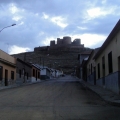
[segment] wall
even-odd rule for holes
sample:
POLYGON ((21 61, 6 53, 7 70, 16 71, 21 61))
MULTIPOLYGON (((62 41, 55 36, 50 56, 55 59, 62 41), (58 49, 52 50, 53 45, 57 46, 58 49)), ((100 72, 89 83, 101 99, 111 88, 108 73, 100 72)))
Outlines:
POLYGON ((24 83, 24 79, 25 77, 25 82, 29 83, 33 80, 30 79, 32 79, 29 75, 28 80, 26 75, 24 78, 24 75, 21 75, 21 79, 19 76, 19 73, 16 73, 16 84, 19 84, 20 85, 24 83))
POLYGON ((96 82, 96 63, 94 59, 95 54, 96 54, 99 49, 100 48, 95 48, 97 49, 94 49, 90 55, 88 60, 87 63, 87 78, 88 82, 94 84, 95 86, 96 82), (92 65, 92 66, 91 67, 91 65, 92 65))
POLYGON ((40 70, 36 67, 33 65, 32 64, 32 68, 31 75, 32 79, 31 80, 32 82, 40 80, 40 70), (33 74, 33 69, 35 72, 33 74), (39 78, 38 76, 39 73, 39 78))
POLYGON ((50 72, 47 68, 46 70, 46 75, 49 80, 50 78, 50 72))
POLYGON ((7 82, 8 80, 8 84, 9 86, 9 82, 15 82, 16 80, 16 68, 14 67, 12 67, 8 65, 0 63, 0 66, 3 66, 3 70, 2 79, 1 83, 2 81, 2 85, 5 85, 5 70, 8 70, 8 77, 7 82), (14 80, 11 80, 11 71, 15 72, 14 73, 14 80))
POLYGON ((105 77, 105 86, 106 88, 111 90, 114 91, 114 92, 119 94, 120 90, 119 86, 120 88, 120 79, 119 78, 120 72, 116 72, 114 73, 109 75, 105 77))
MULTIPOLYGON (((99 56, 100 57, 96 59, 96 66, 99 62, 100 63, 100 67, 102 64, 102 57, 105 56, 105 69, 106 67, 105 72, 105 76, 109 75, 108 66, 108 55, 112 50, 112 54, 113 68, 113 73, 118 71, 118 57, 120 56, 120 52, 116 52, 119 51, 120 51, 120 30, 115 37, 114 37, 112 41, 111 39, 111 41, 104 50, 99 56)), ((102 67, 101 66, 100 69, 100 74, 101 72, 100 77, 103 77, 102 71, 102 67)), ((99 75, 97 74, 96 74, 97 76, 99 75)))
POLYGON ((40 75, 46 75, 46 69, 42 69, 40 73, 40 75))
POLYGON ((17 72, 16 79, 16 83, 20 83, 20 84, 24 82, 31 82, 31 72, 32 66, 27 64, 28 63, 23 62, 25 61, 19 60, 17 58, 16 68, 17 66, 16 71, 17 72), (21 70, 21 79, 19 75, 20 74, 19 71, 21 70), (24 76, 23 70, 26 70, 24 72, 26 73, 24 76), (28 74, 28 78, 27 80, 27 76, 28 74))
POLYGON ((87 76, 87 82, 91 84, 92 85, 94 85, 94 78, 95 74, 94 76, 95 72, 93 72, 93 73, 87 76))
POLYGON ((1 50, 0 51, 0 58, 1 58, 5 60, 10 62, 11 63, 15 64, 16 63, 16 59, 5 52, 1 50))
POLYGON ((8 85, 15 82, 16 78, 16 59, 13 57, 12 57, 8 54, 1 50, 0 51, 0 66, 2 66, 3 70, 2 68, 2 73, 0 73, 2 75, 0 75, 2 78, 1 79, 3 80, 0 81, 1 85, 6 85, 8 85), (11 79, 11 71, 15 72, 14 73, 14 80, 11 79), (7 77, 6 81, 5 78, 5 70, 9 71, 8 72, 7 77), (6 84, 5 84, 5 80, 6 82, 6 84))
POLYGON ((65 37, 63 37, 63 42, 61 43, 66 44, 71 44, 71 37, 67 36, 65 37))
POLYGON ((37 77, 37 81, 35 77, 31 77, 31 82, 34 82, 32 83, 40 81, 38 82, 42 81, 38 78, 37 77))
POLYGON ((118 62, 118 58, 120 55, 120 30, 112 40, 111 38, 111 41, 107 46, 102 52, 96 60, 96 75, 97 81, 96 81, 98 85, 106 87, 106 88, 111 90, 117 93, 119 93, 120 81, 118 80, 120 80, 118 76, 119 76, 118 62), (108 59, 108 55, 112 50, 112 56, 113 72, 111 73, 109 73, 108 59), (102 59, 103 55, 105 58, 105 75, 103 75, 102 64, 102 59), (98 68, 97 64, 100 63, 100 77, 98 80, 98 71, 97 73, 98 68), (105 81, 105 86, 103 83, 103 78, 105 81))

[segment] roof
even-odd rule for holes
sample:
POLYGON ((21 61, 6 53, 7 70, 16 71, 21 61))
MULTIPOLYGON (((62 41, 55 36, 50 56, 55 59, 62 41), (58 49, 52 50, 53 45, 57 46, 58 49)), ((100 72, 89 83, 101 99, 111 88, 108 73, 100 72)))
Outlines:
POLYGON ((109 35, 101 47, 97 53, 94 58, 95 58, 95 59, 99 57, 99 56, 102 52, 113 39, 118 32, 119 32, 120 28, 120 20, 119 20, 109 35))
POLYGON ((88 50, 86 51, 80 52, 78 55, 78 61, 80 59, 80 55, 90 55, 92 51, 93 50, 88 50))
POLYGON ((10 62, 1 58, 0 59, 0 63, 3 63, 10 66, 15 67, 16 67, 16 64, 10 62))
POLYGON ((18 58, 16 58, 17 60, 18 61, 30 67, 32 66, 28 63, 18 58))
POLYGON ((41 70, 46 69, 50 71, 51 71, 50 68, 49 68, 46 66, 41 65, 37 64, 34 64, 34 66, 35 66, 39 69, 41 70))
MULTIPOLYGON (((83 59, 81 66, 82 67, 88 63, 88 62, 92 56, 92 55, 97 53, 100 48, 94 48, 96 49, 92 50, 91 54, 87 57, 83 59)), ((94 56, 93 55, 93 57, 94 57, 94 56)))
POLYGON ((40 69, 36 64, 32 64, 32 66, 36 67, 34 68, 40 69))
POLYGON ((90 60, 93 54, 95 54, 93 57, 94 60, 94 57, 97 53, 99 51, 100 47, 98 48, 94 48, 96 49, 92 50, 91 54, 89 55, 88 62, 90 60))

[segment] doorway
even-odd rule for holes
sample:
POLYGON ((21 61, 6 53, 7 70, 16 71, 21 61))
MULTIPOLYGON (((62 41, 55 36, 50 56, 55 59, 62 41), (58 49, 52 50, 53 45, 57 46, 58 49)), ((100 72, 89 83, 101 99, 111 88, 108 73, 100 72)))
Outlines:
POLYGON ((119 91, 119 95, 120 93, 120 55, 118 58, 118 79, 119 91))
POLYGON ((2 81, 3 77, 3 68, 4 67, 0 66, 0 81, 2 81))
POLYGON ((8 70, 5 69, 5 86, 8 86, 8 70))
POLYGON ((118 71, 120 71, 120 55, 118 58, 118 71))
POLYGON ((37 80, 37 69, 36 71, 36 82, 37 80))
POLYGON ((94 67, 94 85, 96 85, 96 67, 94 67))
POLYGON ((102 60, 102 76, 103 74, 102 78, 103 76, 102 80, 102 84, 105 88, 105 57, 103 55, 102 60))

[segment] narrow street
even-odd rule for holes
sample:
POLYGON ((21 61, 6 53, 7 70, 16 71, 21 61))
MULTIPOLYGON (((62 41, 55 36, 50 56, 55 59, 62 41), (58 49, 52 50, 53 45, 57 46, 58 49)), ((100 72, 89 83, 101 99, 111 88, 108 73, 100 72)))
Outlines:
POLYGON ((0 91, 0 120, 120 120, 120 107, 111 106, 104 101, 97 95, 91 91, 85 88, 72 76, 67 76, 56 79, 58 80, 55 79, 35 84, 14 88, 3 90, 0 91))

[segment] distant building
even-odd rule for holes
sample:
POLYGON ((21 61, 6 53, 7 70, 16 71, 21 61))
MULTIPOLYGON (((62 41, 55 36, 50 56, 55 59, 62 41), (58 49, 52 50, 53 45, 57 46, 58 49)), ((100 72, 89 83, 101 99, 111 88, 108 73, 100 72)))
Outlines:
POLYGON ((46 66, 42 66, 38 64, 34 64, 40 69, 40 79, 43 80, 50 79, 51 75, 51 70, 46 66))
POLYGON ((57 41, 53 40, 50 41, 50 46, 43 46, 35 47, 33 52, 28 52, 17 54, 11 55, 18 58, 19 58, 24 61, 27 62, 33 61, 32 62, 32 63, 36 63, 41 65, 42 63, 46 65, 46 66, 53 67, 55 62, 57 62, 56 68, 61 68, 62 71, 67 74, 71 74, 73 71, 74 66, 77 66, 78 62, 77 57, 78 54, 84 51, 88 51, 92 49, 85 47, 84 48, 84 44, 81 44, 81 40, 80 39, 76 39, 72 41, 71 42, 71 37, 67 36, 65 37, 62 38, 64 39, 57 38, 57 41))
POLYGON ((38 47, 34 48, 34 51, 51 51, 52 49, 52 51, 56 49, 59 51, 64 51, 64 50, 68 51, 72 50, 77 51, 75 50, 79 51, 79 50, 84 48, 84 44, 81 44, 81 40, 79 39, 75 39, 72 43, 71 38, 72 37, 66 36, 64 37, 62 38, 64 39, 57 38, 57 41, 53 40, 50 41, 50 46, 38 47))
MULTIPOLYGON (((100 48, 95 48, 97 49, 92 50, 91 54, 90 54, 88 59, 86 63, 86 68, 87 72, 86 70, 87 74, 85 72, 82 74, 86 74, 87 78, 87 82, 93 85, 96 85, 96 63, 94 59, 94 57, 100 48)), ((84 70, 84 67, 83 68, 84 70)))
POLYGON ((82 70, 82 66, 81 68, 82 62, 85 58, 89 57, 89 55, 90 55, 92 50, 88 50, 90 51, 84 51, 78 54, 79 66, 77 69, 77 75, 81 80, 82 78, 82 73, 83 75, 82 70))

